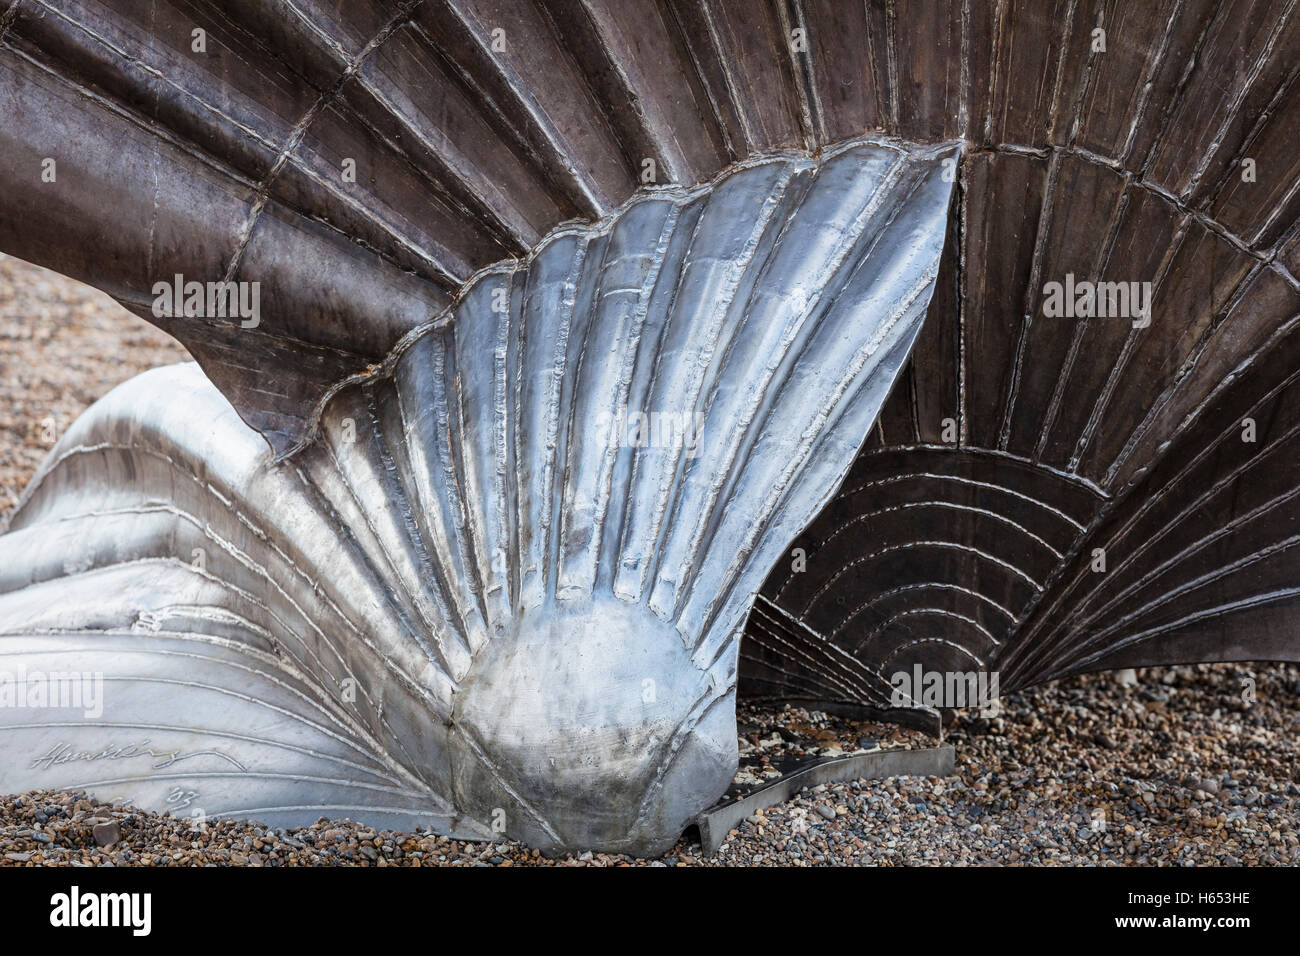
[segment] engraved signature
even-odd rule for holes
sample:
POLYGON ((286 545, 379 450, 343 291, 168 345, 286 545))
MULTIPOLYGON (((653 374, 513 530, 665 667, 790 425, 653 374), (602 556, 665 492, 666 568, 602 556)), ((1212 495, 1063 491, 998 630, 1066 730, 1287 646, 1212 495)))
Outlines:
POLYGON ((76 751, 66 742, 59 742, 46 754, 33 760, 30 767, 46 769, 73 762, 92 762, 147 757, 155 759, 152 769, 165 769, 185 760, 203 756, 219 757, 229 762, 241 772, 247 772, 247 768, 229 755, 214 750, 196 751, 185 753, 178 749, 170 750, 159 750, 151 748, 149 739, 137 743, 122 745, 112 744, 98 751, 76 751))
POLYGON ((198 796, 198 792, 180 787, 173 787, 168 794, 166 799, 170 810, 178 810, 188 808, 198 796))

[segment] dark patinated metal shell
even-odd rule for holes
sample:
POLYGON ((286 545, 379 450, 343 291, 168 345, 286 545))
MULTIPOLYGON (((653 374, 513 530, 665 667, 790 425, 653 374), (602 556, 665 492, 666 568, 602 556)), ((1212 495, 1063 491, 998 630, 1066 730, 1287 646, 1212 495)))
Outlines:
MULTIPOLYGON (((850 708, 895 705, 895 672, 998 672, 1004 691, 1083 670, 1188 661, 1300 658, 1293 624, 1300 590, 1300 489, 1295 470, 1300 413, 1300 16, 1293 1, 928 0, 924 2, 504 0, 131 2, 9 0, 0 22, 0 249, 94 284, 183 341, 213 383, 288 469, 320 456, 331 409, 412 343, 446 334, 481 270, 527 262, 561 222, 605 222, 631 198, 667 186, 690 190, 782 149, 809 163, 865 136, 917 155, 938 144, 960 143, 932 300, 909 359, 878 382, 895 385, 847 472, 829 469, 820 516, 765 541, 771 570, 739 645, 741 693, 850 708), (155 284, 184 281, 259 283, 257 320, 157 314, 155 284)), ((484 333, 485 368, 500 345, 484 333)), ((31 582, 11 564, 10 590, 31 582)), ((847 227, 827 213, 827 233, 847 227)))

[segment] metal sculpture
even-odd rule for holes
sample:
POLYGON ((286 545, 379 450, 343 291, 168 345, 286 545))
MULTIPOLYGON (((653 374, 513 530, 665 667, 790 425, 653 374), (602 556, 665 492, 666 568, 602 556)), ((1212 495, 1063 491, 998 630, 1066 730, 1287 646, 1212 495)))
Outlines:
POLYGON ((1000 672, 1002 691, 1079 670, 1190 660, 1295 659, 1297 487, 1294 478, 1300 290, 1300 159, 1293 150, 1300 22, 1293 3, 938 2, 931 4, 608 2, 118 3, 11 0, 0 13, 1 249, 92 283, 184 341, 202 368, 151 372, 103 400, 59 443, 0 544, 0 617, 5 659, 33 670, 126 671, 149 680, 111 682, 117 721, 6 710, 4 787, 89 783, 150 805, 289 821, 336 811, 480 836, 496 825, 540 845, 659 850, 724 788, 735 761, 730 709, 738 653, 741 692, 835 708, 897 705, 894 672, 1000 672))
POLYGON ((208 812, 308 821, 327 811, 409 812, 489 828, 497 816, 511 834, 548 849, 595 845, 644 853, 666 851, 693 817, 724 793, 735 771, 735 660, 745 615, 775 556, 815 514, 849 465, 921 326, 944 239, 954 151, 867 142, 812 159, 783 156, 743 164, 712 185, 642 194, 597 226, 560 228, 527 258, 476 276, 445 321, 408 339, 378 369, 340 387, 325 404, 313 442, 279 464, 192 364, 138 377, 95 405, 61 441, 32 484, 0 549, 0 625, 7 654, 48 672, 70 657, 108 679, 102 715, 50 727, 38 710, 6 713, 7 785, 105 787, 157 806, 178 788, 208 812), (358 778, 338 750, 313 743, 327 729, 371 761, 358 778), (306 736, 284 769, 281 727, 294 720, 306 736), (249 737, 238 728, 262 723, 271 709, 277 733, 249 737), (240 685, 250 677, 287 688, 251 695, 240 685), (121 759, 50 756, 111 751, 133 746, 121 759))

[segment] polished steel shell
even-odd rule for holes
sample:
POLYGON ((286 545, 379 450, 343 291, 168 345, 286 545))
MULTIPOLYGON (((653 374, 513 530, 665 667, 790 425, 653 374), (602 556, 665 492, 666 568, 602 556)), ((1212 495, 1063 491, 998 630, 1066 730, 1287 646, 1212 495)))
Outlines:
POLYGON ((302 823, 341 812, 483 834, 495 824, 535 845, 661 852, 728 787, 737 765, 734 706, 738 644, 750 603, 774 561, 840 482, 917 336, 939 267, 956 151, 871 141, 820 156, 779 155, 743 164, 709 186, 649 191, 594 227, 560 228, 526 259, 480 273, 444 322, 411 337, 379 368, 341 386, 325 403, 315 441, 280 463, 193 365, 157 370, 122 386, 88 412, 53 451, 0 544, 0 655, 34 670, 104 672, 104 714, 50 723, 45 709, 0 710, 6 753, 0 787, 79 786, 163 809, 176 787, 205 812, 302 823), (87 757, 51 763, 66 747, 87 757), (131 748, 121 760, 93 756, 131 748))
MULTIPOLYGON (((808 161, 868 135, 893 144, 962 144, 929 313, 876 421, 846 443, 866 439, 837 493, 834 468, 816 493, 829 502, 796 542, 797 525, 762 532, 772 566, 739 649, 741 693, 853 709, 887 704, 894 671, 998 671, 1003 692, 1077 671, 1168 662, 1300 658, 1294 622, 1300 591, 1300 447, 1300 5, 1293 0, 918 0, 722 2, 718 0, 370 0, 178 0, 144 4, 90 0, 0 0, 0 210, 0 249, 92 283, 183 340, 209 379, 287 467, 308 473, 337 441, 332 411, 371 386, 348 383, 448 334, 481 269, 517 270, 563 222, 608 223, 630 198, 669 185, 688 191, 785 149, 808 161), (153 315, 151 286, 172 276, 262 283, 261 324, 153 315), (1150 319, 1048 317, 1043 290, 1066 279, 1151 284, 1150 319)), ((369 508, 330 498, 336 537, 363 550, 411 539, 420 508, 400 520, 401 452, 367 465, 372 495, 390 495, 382 529, 369 508)), ((439 566, 444 586, 482 594, 481 620, 495 620, 481 574, 512 565, 473 551, 439 566)), ((454 367, 508 360, 511 339, 472 323, 455 337, 454 367)), ((521 494, 511 472, 464 470, 462 496, 494 515, 493 496, 521 494)), ((99 472, 88 462, 60 487, 87 508, 110 479, 133 486, 135 471, 99 472)), ((560 516, 538 525, 516 507, 512 534, 559 534, 560 516)), ((306 518, 265 502, 269 538, 306 518)), ((5 551, 7 580, 26 583, 26 546, 5 551)), ((585 523, 589 501, 559 497, 555 507, 585 523)), ((525 594, 523 563, 502 593, 507 605, 525 594)), ((429 578, 436 553, 419 544, 411 561, 429 578)), ((829 215, 821 227, 832 243, 844 220, 829 215)), ((353 408, 359 443, 377 441, 353 408)), ((750 456, 739 472, 780 465, 750 456)), ((60 561, 84 563, 74 541, 60 561)), ((149 601, 126 589, 123 607, 149 601)))

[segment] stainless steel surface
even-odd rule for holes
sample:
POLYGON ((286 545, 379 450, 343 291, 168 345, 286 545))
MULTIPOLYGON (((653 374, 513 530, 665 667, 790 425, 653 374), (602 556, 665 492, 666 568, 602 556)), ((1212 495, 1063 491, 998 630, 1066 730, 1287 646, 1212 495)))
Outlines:
POLYGON ((707 854, 715 853, 731 831, 758 810, 778 805, 799 794, 802 790, 830 783, 901 776, 950 776, 955 767, 955 750, 949 745, 930 748, 883 750, 817 761, 783 776, 733 801, 725 802, 702 813, 696 819, 703 851, 707 854))
MULTIPOLYGON (((1007 404, 1018 406, 1007 441, 1020 445, 1053 405, 1052 383, 1080 372, 1049 423, 1049 450, 1087 433, 1102 470, 1186 361, 1195 361, 1205 327, 1248 310, 1272 329, 1296 313, 1300 154, 1294 147, 1300 88, 1292 75, 1300 45, 1300 16, 1287 0, 1162 0, 1116 5, 1106 0, 921 0, 908 4, 830 0, 651 0, 633 5, 611 0, 0 0, 0 183, 0 250, 89 282, 177 336, 248 421, 282 454, 307 437, 316 403, 333 383, 382 359, 410 329, 438 318, 473 271, 526 252, 561 221, 604 217, 637 189, 649 169, 658 184, 694 185, 763 150, 822 148, 874 131, 916 142, 964 140, 960 305, 944 295, 917 364, 920 438, 955 417, 964 444, 1001 449, 1007 404), (1105 270, 1110 260, 1117 278, 1163 279, 1143 372, 1120 388, 1107 381, 1125 337, 1094 322, 1085 347, 1025 316, 1044 281, 1105 270), (227 279, 262 283, 261 323, 252 330, 226 320, 152 315, 153 284, 179 273, 199 282, 227 279), (950 377, 965 376, 964 404, 939 401, 950 377), (1096 394, 1115 395, 1086 430, 1096 394), (1240 175, 1244 158, 1259 164, 1254 182, 1240 175), (57 162, 57 179, 42 181, 43 161, 57 162), (940 333, 961 326, 957 350, 940 333)), ((1234 337, 1218 375, 1246 354, 1234 337)), ((1157 425, 1154 449, 1177 421, 1157 425)))
MULTIPOLYGON (((1186 661, 1297 659, 1300 417, 1300 82, 1300 7, 1288 0, 1168 0, 1116 5, 1103 0, 923 0, 917 3, 655 1, 629 7, 605 0, 362 2, 0 0, 0 204, 0 249, 92 283, 182 339, 218 389, 281 459, 311 443, 328 397, 417 333, 459 321, 465 284, 482 268, 524 260, 559 223, 606 218, 647 181, 688 189, 778 148, 810 155, 873 131, 915 143, 962 142, 944 251, 925 324, 842 488, 821 487, 826 507, 771 570, 742 646, 741 694, 863 711, 887 705, 893 671, 999 671, 1003 692, 1078 671, 1186 661), (258 327, 223 318, 153 315, 152 285, 174 277, 261 283, 258 327), (1066 280, 1151 284, 1148 320, 1048 316, 1045 289, 1066 280)), ((417 519, 390 501, 384 528, 364 506, 320 494, 301 504, 259 505, 287 526, 294 508, 332 506, 331 535, 366 551, 417 519)), ((496 601, 470 557, 499 573, 496 558, 457 551, 450 576, 470 574, 479 616, 491 621, 496 601)), ((494 360, 501 340, 467 321, 451 368, 494 360)), ((444 463, 469 498, 494 494, 495 473, 464 470, 469 457, 444 463)), ((401 469, 380 454, 369 495, 395 494, 401 469)), ((95 496, 106 478, 89 468, 61 494, 95 496)), ((555 506, 579 525, 597 517, 580 497, 555 506)), ((452 444, 483 423, 447 416, 452 444)), ((289 461, 307 475, 323 445, 289 461)), ((437 609, 402 612, 411 631, 437 609)), ((581 589, 590 570, 560 558, 581 589)), ((121 614, 152 592, 120 593, 121 614)), ((798 527, 764 532, 783 547, 798 527)))
POLYGON ((887 140, 849 144, 816 158, 786 153, 747 162, 706 187, 649 190, 597 225, 560 228, 523 261, 485 270, 460 298, 452 321, 406 340, 378 369, 337 389, 323 406, 316 440, 279 464, 194 365, 152 371, 120 387, 84 414, 49 456, 0 545, 0 655, 29 669, 101 671, 105 681, 102 718, 36 709, 0 710, 0 790, 76 785, 162 809, 173 790, 206 813, 303 822, 334 812, 484 834, 495 825, 537 846, 661 852, 728 787, 737 766, 734 700, 739 637, 754 594, 790 539, 814 516, 846 471, 911 348, 932 292, 948 216, 954 147, 915 147, 887 140))

